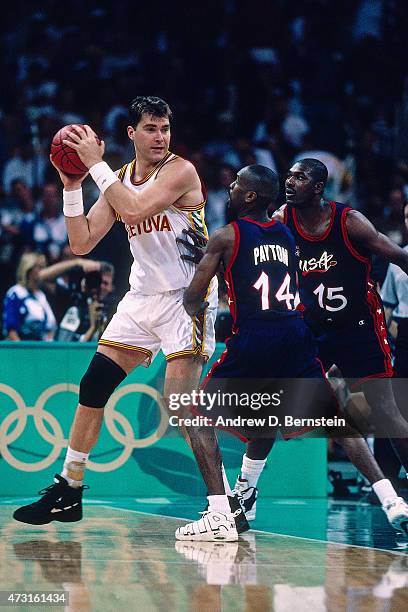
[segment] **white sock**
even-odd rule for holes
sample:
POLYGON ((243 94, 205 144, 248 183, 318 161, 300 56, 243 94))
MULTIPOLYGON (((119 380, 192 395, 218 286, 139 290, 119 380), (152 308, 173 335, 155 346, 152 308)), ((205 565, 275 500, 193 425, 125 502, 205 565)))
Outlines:
POLYGON ((209 504, 208 510, 211 511, 220 512, 227 515, 231 513, 231 511, 227 495, 208 495, 207 497, 209 504))
POLYGON ((80 451, 76 451, 68 447, 61 475, 67 480, 69 486, 76 488, 82 487, 83 480, 74 479, 68 476, 68 471, 73 472, 82 472, 85 470, 87 461, 90 453, 85 453, 80 451), (81 466, 74 465, 79 463, 81 466))
POLYGON ((248 480, 248 487, 256 487, 260 476, 266 464, 267 459, 259 460, 253 460, 249 458, 244 453, 242 461, 241 478, 248 480))
POLYGON ((386 499, 394 499, 398 497, 397 493, 391 483, 388 479, 381 479, 373 484, 372 487, 379 500, 382 505, 386 499))
POLYGON ((230 487, 228 479, 226 473, 224 465, 222 463, 222 474, 225 492, 226 495, 232 496, 232 491, 230 487))

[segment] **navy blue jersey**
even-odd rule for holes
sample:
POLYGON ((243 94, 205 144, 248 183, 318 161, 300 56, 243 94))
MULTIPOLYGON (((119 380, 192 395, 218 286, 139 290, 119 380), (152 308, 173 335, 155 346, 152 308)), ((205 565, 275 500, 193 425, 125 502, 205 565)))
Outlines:
POLYGON ((250 321, 267 321, 278 317, 299 315, 296 306, 299 300, 297 293, 297 260, 295 252, 295 242, 293 236, 286 226, 274 220, 263 223, 244 218, 232 223, 235 234, 235 242, 233 254, 225 273, 225 278, 228 290, 229 304, 235 330, 250 321))
MULTIPOLYGON (((367 318, 379 320, 382 313, 381 301, 370 278, 371 262, 368 253, 358 252, 351 243, 346 230, 346 217, 351 208, 345 205, 329 201, 332 209, 330 224, 322 236, 310 236, 303 232, 298 221, 295 208, 287 206, 285 210, 285 222, 295 238, 300 270, 299 277, 300 299, 305 308, 304 319, 318 337, 330 330, 345 327, 353 323, 363 325, 367 318)), ((384 332, 378 327, 378 333, 384 332)))

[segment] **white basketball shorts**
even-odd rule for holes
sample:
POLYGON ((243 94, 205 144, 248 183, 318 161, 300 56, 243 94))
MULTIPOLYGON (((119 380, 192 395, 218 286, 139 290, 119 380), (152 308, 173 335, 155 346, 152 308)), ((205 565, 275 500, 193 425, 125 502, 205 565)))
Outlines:
POLYGON ((203 316, 193 318, 188 315, 183 306, 183 298, 184 288, 153 295, 142 295, 131 290, 126 293, 101 338, 98 344, 125 349, 136 350, 145 354, 146 358, 142 365, 148 367, 161 349, 167 360, 190 355, 203 355, 206 359, 210 358, 215 348, 215 323, 218 301, 218 286, 217 279, 213 279, 210 292, 205 300, 210 303, 203 316))

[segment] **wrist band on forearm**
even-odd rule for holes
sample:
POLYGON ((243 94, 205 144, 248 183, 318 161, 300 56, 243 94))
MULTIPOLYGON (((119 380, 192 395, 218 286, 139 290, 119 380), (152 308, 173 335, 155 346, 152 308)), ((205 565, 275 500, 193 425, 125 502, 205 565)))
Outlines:
POLYGON ((115 182, 119 180, 115 173, 111 169, 106 162, 102 161, 92 166, 89 170, 90 174, 97 185, 100 191, 104 194, 107 189, 115 182))
POLYGON ((63 190, 63 212, 64 216, 69 217, 81 216, 84 212, 82 192, 82 188, 73 191, 69 191, 63 190))

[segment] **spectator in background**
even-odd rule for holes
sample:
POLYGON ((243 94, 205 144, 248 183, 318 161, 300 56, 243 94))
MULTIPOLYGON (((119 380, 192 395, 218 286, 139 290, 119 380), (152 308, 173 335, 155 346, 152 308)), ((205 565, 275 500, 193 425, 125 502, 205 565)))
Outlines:
POLYGON ((13 156, 5 162, 3 174, 3 189, 6 194, 10 194, 13 180, 20 179, 29 187, 33 189, 43 185, 46 166, 44 155, 35 153, 31 141, 31 134, 27 134, 22 137, 19 145, 14 148, 13 156))
MULTIPOLYGON (((101 262, 74 256, 68 245, 64 249, 67 255, 64 260, 43 268, 40 273, 41 288, 43 289, 51 306, 58 325, 70 304, 71 300, 71 293, 76 289, 73 289, 73 279, 79 274, 81 278, 88 273, 101 270, 101 262)), ((39 257, 45 260, 45 256, 41 254, 39 257)))
POLYGON ((219 167, 214 187, 208 190, 206 212, 206 221, 208 229, 210 235, 218 228, 226 224, 227 223, 226 208, 228 197, 228 189, 230 185, 235 179, 236 173, 232 166, 227 165, 223 165, 219 167))
POLYGON ((61 200, 58 188, 55 183, 48 183, 43 186, 41 198, 39 203, 40 213, 30 226, 24 223, 22 225, 22 230, 29 239, 29 242, 34 250, 41 252, 47 255, 49 260, 54 262, 58 260, 61 254, 63 248, 67 241, 67 235, 64 217, 61 211, 61 200))
POLYGON ((22 226, 23 222, 32 223, 35 217, 33 196, 32 191, 21 179, 14 179, 12 182, 10 196, 6 199, 4 208, 0 209, 0 263, 1 267, 0 290, 0 294, 3 295, 3 288, 9 287, 15 277, 15 264, 18 260, 24 247, 28 242, 27 238, 22 231, 22 226))
MULTIPOLYGON (((406 407, 408 371, 408 276, 396 265, 391 263, 388 268, 386 277, 381 290, 381 295, 384 305, 389 334, 394 345, 394 367, 395 377, 392 382, 395 396, 399 409, 407 420, 408 414, 406 407)), ((374 450, 377 461, 387 477, 394 480, 398 477, 401 467, 401 463, 388 439, 376 438, 374 442, 374 450)), ((402 209, 405 227, 408 231, 408 203, 405 202, 400 210, 400 225, 402 209)), ((408 251, 408 245, 403 249, 408 251)))
MULTIPOLYGON (((388 268, 387 274, 381 290, 381 295, 385 308, 386 317, 391 337, 396 340, 394 369, 397 377, 404 377, 408 378, 408 276, 396 265, 391 263, 388 268)), ((402 207, 405 226, 408 231, 408 203, 405 201, 402 207)), ((403 250, 408 251, 408 244, 403 250)))
POLYGON ((394 188, 390 190, 384 209, 383 207, 383 217, 380 221, 382 232, 384 233, 395 242, 401 246, 406 243, 407 233, 406 227, 401 222, 401 211, 405 209, 406 198, 402 189, 394 188))
POLYGON ((44 292, 40 290, 40 273, 44 264, 37 253, 25 253, 21 259, 17 271, 17 283, 8 290, 4 301, 3 324, 3 332, 5 339, 14 341, 25 340, 52 340, 56 324, 55 318, 44 292))
POLYGON ((231 164, 231 158, 235 164, 235 152, 232 144, 235 134, 235 130, 233 122, 233 117, 227 113, 222 113, 217 117, 216 130, 216 135, 205 144, 203 150, 204 154, 210 158, 217 159, 222 163, 231 164))
POLYGON ((114 279, 114 274, 115 270, 113 265, 111 263, 102 261, 100 269, 101 279, 99 297, 103 305, 104 324, 106 327, 116 310, 117 304, 119 300, 115 292, 114 279))
POLYGON ((3 231, 14 237, 20 236, 20 242, 24 245, 28 244, 30 236, 24 233, 22 225, 30 226, 34 221, 36 217, 34 201, 32 191, 30 187, 20 179, 13 179, 11 186, 11 191, 10 196, 6 199, 4 208, 0 210, 0 222, 3 231))
POLYGON ((72 341, 77 342, 98 341, 113 313, 113 309, 116 303, 112 298, 113 294, 113 283, 114 269, 112 265, 107 262, 92 262, 93 264, 98 263, 98 268, 86 266, 77 266, 71 270, 68 285, 66 289, 66 295, 69 301, 68 307, 59 325, 56 337, 57 341, 72 341))
POLYGON ((270 149, 265 145, 262 146, 253 144, 250 139, 240 136, 235 139, 234 148, 230 153, 223 156, 223 162, 235 168, 245 167, 246 165, 259 164, 264 165, 272 170, 276 171, 276 164, 270 149))

